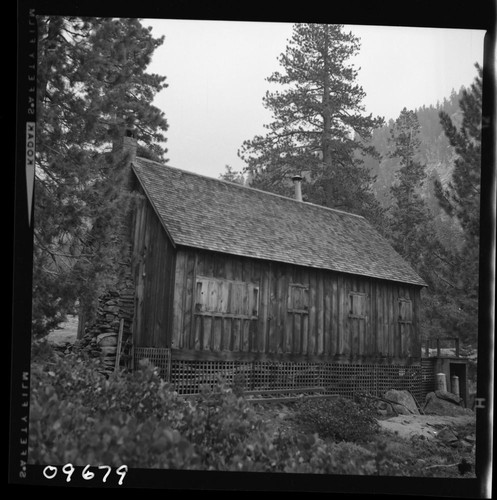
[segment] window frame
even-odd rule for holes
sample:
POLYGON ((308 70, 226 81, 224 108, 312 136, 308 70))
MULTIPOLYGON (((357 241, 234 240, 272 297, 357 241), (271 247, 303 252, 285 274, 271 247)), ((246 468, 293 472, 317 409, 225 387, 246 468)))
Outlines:
POLYGON ((413 301, 409 298, 403 297, 399 297, 398 300, 398 323, 407 324, 412 324, 413 322, 413 301), (403 303, 409 305, 408 314, 404 315, 408 317, 409 317, 409 319, 405 319, 401 314, 402 309, 401 304, 403 303))
POLYGON ((349 302, 348 303, 348 317, 351 319, 367 319, 367 300, 368 294, 364 292, 360 292, 351 290, 348 295, 349 302), (354 311, 354 298, 361 298, 360 308, 364 313, 358 314, 354 311))
MULTIPOLYGON (((260 286, 258 282, 251 282, 212 277, 210 276, 197 275, 195 279, 194 314, 202 316, 213 316, 226 318, 249 319, 258 319, 260 307, 260 286), (202 310, 199 306, 204 306, 208 303, 205 301, 199 302, 199 286, 209 282, 218 284, 218 286, 229 286, 228 292, 229 302, 226 310, 202 310), (247 292, 247 304, 250 308, 250 303, 253 306, 251 311, 233 312, 231 300, 232 300, 233 285, 237 286, 241 286, 245 288, 247 292), (249 299, 251 294, 256 294, 252 296, 252 300, 249 299)), ((242 294, 242 307, 244 302, 242 294)))
POLYGON ((289 283, 288 286, 287 311, 291 313, 305 314, 309 314, 309 285, 304 284, 300 283, 289 283), (293 292, 295 290, 299 290, 305 292, 299 297, 303 303, 301 307, 295 307, 295 296, 293 292))

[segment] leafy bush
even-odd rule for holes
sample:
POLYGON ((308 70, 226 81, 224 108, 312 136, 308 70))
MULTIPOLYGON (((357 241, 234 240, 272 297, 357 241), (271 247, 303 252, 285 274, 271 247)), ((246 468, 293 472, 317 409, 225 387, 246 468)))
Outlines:
POLYGON ((168 389, 152 367, 145 364, 135 372, 104 376, 100 361, 81 355, 70 355, 59 358, 49 355, 49 347, 34 350, 31 374, 31 392, 29 458, 31 463, 45 463, 60 464, 70 462, 76 465, 102 463, 113 466, 118 466, 124 463, 131 467, 186 467, 195 468, 199 462, 191 444, 161 418, 168 412, 173 420, 178 407, 183 405, 176 393, 168 389))
POLYGON ((29 458, 32 463, 64 464, 69 462, 78 466, 103 464, 115 467, 125 464, 131 467, 156 468, 183 468, 196 469, 200 462, 191 444, 178 433, 153 418, 139 420, 133 416, 116 411, 110 413, 97 419, 91 416, 91 412, 86 408, 78 406, 70 402, 59 402, 54 398, 43 413, 38 408, 31 413, 29 458))
POLYGON ((353 401, 343 397, 338 397, 331 399, 327 399, 305 400, 299 404, 298 411, 298 416, 307 428, 312 432, 316 432, 323 438, 331 438, 336 441, 364 442, 372 439, 379 429, 376 419, 372 416, 369 408, 361 406, 353 401))
POLYGON ((31 346, 31 360, 39 364, 54 363, 58 356, 45 338, 34 341, 31 346))
POLYGON ((194 444, 207 468, 216 468, 225 467, 233 456, 238 445, 245 442, 256 431, 263 428, 252 408, 245 399, 239 397, 229 388, 221 382, 211 388, 206 386, 202 388, 200 394, 190 398, 184 408, 180 419, 175 421, 169 420, 171 425, 182 433, 187 439, 194 444))
POLYGON ((160 378, 153 367, 145 363, 134 373, 121 373, 103 376, 98 360, 74 354, 61 357, 50 354, 50 347, 45 345, 36 352, 32 359, 29 455, 30 463, 49 464, 97 465, 102 464, 118 467, 123 464, 138 468, 206 469, 210 470, 353 474, 371 474, 374 470, 373 453, 351 443, 326 443, 316 435, 297 434, 291 436, 273 435, 260 420, 251 405, 221 382, 212 388, 205 387, 194 397, 182 397, 160 378))

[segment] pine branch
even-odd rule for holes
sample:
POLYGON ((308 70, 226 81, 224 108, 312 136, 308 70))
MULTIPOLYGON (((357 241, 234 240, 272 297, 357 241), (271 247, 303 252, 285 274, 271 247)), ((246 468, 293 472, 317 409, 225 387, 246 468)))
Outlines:
POLYGON ((442 281, 446 283, 449 286, 456 290, 461 291, 463 290, 454 284, 447 280, 443 277, 438 274, 435 270, 431 271, 442 281))
POLYGON ((440 260, 444 262, 450 266, 454 266, 454 262, 452 262, 441 256, 441 255, 434 251, 431 252, 431 253, 440 260))

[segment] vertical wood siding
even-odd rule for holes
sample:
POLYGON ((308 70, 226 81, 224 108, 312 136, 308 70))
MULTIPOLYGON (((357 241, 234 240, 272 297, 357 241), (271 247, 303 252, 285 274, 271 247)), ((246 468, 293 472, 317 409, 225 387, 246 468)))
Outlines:
POLYGON ((195 359, 235 359, 243 355, 256 354, 260 360, 265 356, 289 355, 295 359, 299 357, 346 361, 359 361, 373 358, 388 361, 419 357, 419 301, 420 287, 272 262, 268 262, 179 247, 177 251, 174 285, 172 337, 170 347, 182 351, 185 359, 191 356, 195 359), (252 309, 252 305, 242 303, 253 299, 239 286, 212 288, 209 308, 219 300, 219 311, 201 312, 195 310, 197 277, 208 281, 208 278, 247 283, 258 288, 257 296, 258 304, 256 316, 238 313, 252 309), (226 314, 226 300, 242 302, 236 314, 226 314), (399 322, 399 311, 405 307, 412 307, 412 318, 408 321, 399 322), (352 292, 363 299, 357 299, 354 312, 350 310, 352 292), (399 299, 410 301, 408 306, 400 305, 399 299), (228 292, 239 295, 227 296, 228 292))
POLYGON ((168 347, 172 321, 173 272, 175 256, 173 246, 165 233, 148 201, 143 197, 139 197, 134 217, 132 265, 136 290, 135 297, 135 314, 133 322, 133 334, 136 345, 146 347, 168 347))

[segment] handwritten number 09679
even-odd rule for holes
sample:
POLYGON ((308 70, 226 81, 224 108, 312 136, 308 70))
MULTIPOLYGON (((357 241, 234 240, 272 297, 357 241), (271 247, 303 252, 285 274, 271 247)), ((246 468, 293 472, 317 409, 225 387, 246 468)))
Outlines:
MULTIPOLYGON (((44 476, 48 479, 52 479, 56 476, 58 471, 57 467, 49 465, 44 468, 43 472, 44 476)), ((62 472, 67 475, 66 482, 70 482, 72 476, 75 471, 74 467, 70 462, 62 467, 62 472)), ((128 469, 127 465, 123 465, 116 469, 116 474, 120 476, 118 483, 121 486, 128 469)), ((90 465, 86 465, 82 472, 82 478, 85 480, 90 480, 95 477, 95 473, 89 470, 90 465)), ((98 468, 106 471, 101 481, 105 483, 112 469, 111 467, 106 465, 101 465, 103 466, 98 466, 98 468)))

